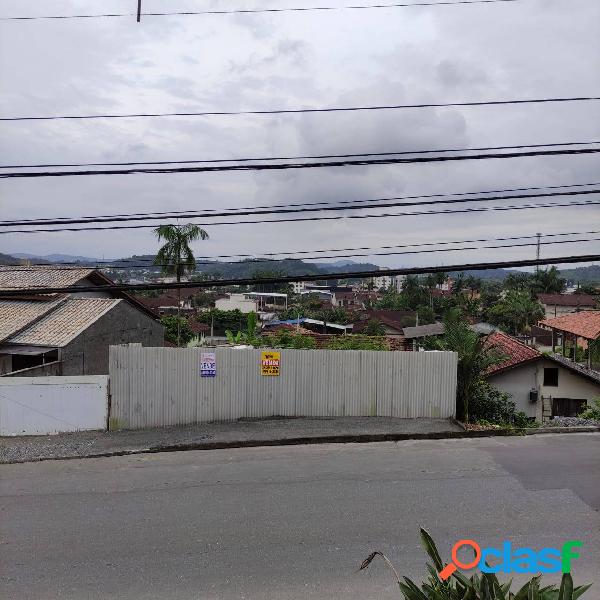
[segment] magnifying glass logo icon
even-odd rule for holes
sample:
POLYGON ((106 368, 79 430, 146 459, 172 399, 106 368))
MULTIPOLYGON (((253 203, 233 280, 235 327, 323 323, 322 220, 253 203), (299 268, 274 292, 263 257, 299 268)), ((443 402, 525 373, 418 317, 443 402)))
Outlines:
POLYGON ((481 557, 481 550, 479 545, 473 540, 463 539, 465 540, 459 540, 454 546, 452 550, 452 562, 447 565, 439 574, 440 579, 444 581, 450 577, 457 569, 466 570, 474 568, 479 564, 481 557), (458 550, 464 546, 470 546, 475 552, 475 557, 473 561, 468 563, 464 563, 458 559, 457 554, 458 550))

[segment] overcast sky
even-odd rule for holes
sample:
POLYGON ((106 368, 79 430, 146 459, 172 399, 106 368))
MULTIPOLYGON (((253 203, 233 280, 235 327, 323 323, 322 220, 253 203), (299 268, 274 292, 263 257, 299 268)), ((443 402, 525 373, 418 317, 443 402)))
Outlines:
MULTIPOLYGON (((0 116, 9 116, 179 111, 243 110, 600 95, 600 3, 596 0, 524 0, 512 3, 246 15, 146 17, 138 25, 133 18, 0 22, 0 116)), ((396 151, 600 140, 600 102, 293 115, 0 123, 1 164, 175 160, 396 151)), ((108 176, 9 180, 0 181, 0 208, 2 219, 54 217, 342 200, 600 182, 600 159, 592 155, 584 156, 477 161, 426 165, 401 165, 294 170, 278 172, 108 176)), ((195 244, 196 254, 209 255, 378 246, 436 241, 600 230, 600 206, 506 212, 330 221, 272 225, 205 226, 211 240, 195 244)), ((110 258, 157 251, 156 239, 147 231, 122 231, 0 235, 0 252, 61 253, 110 258)), ((0 16, 134 11, 135 0, 0 0, 0 16)), ((342 6, 345 0, 143 0, 146 11, 327 5, 342 6)), ((372 258, 383 266, 410 266, 531 257, 535 249, 525 248, 372 258)), ((600 242, 543 247, 545 257, 599 252, 600 242)))

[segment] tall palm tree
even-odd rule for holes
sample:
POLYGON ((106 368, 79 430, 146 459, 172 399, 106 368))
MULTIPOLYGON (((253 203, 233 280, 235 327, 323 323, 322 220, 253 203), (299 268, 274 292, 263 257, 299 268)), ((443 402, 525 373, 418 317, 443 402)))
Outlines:
MULTIPOLYGON (((160 248, 155 258, 154 264, 160 266, 164 274, 175 275, 177 283, 181 282, 181 277, 188 271, 194 271, 196 267, 196 261, 190 244, 198 239, 205 240, 209 237, 208 233, 196 224, 186 224, 184 225, 161 225, 153 230, 159 241, 164 240, 165 244, 160 248)), ((180 319, 181 291, 178 286, 177 325, 177 346, 180 346, 180 319)))

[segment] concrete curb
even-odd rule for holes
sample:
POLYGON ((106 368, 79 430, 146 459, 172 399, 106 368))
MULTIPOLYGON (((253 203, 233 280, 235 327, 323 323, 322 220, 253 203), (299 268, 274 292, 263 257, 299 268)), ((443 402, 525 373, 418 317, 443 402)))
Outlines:
POLYGON ((452 431, 425 433, 387 434, 350 434, 296 437, 272 439, 256 439, 225 442, 216 442, 201 441, 188 443, 170 444, 140 448, 120 450, 64 456, 47 456, 4 462, 0 464, 17 464, 55 460, 69 460, 93 458, 100 458, 169 452, 262 447, 304 445, 361 443, 390 442, 413 440, 431 440, 494 437, 505 437, 523 435, 579 433, 600 433, 600 427, 593 427, 573 427, 533 428, 506 430, 484 430, 476 431, 463 429, 463 431, 452 431))

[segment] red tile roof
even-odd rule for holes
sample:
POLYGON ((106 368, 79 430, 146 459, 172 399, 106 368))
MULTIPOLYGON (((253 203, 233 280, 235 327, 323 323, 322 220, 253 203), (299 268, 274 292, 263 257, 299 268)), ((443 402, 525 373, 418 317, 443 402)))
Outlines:
POLYGON ((597 305, 596 301, 593 296, 586 294, 538 294, 537 297, 541 303, 551 306, 587 307, 596 307, 597 305))
POLYGON ((544 326, 563 331, 588 339, 594 340, 600 338, 600 311, 582 311, 540 321, 539 324, 544 326))
POLYGON ((538 350, 526 345, 512 337, 500 331, 496 331, 488 336, 486 340, 486 345, 488 348, 493 347, 500 354, 506 358, 501 362, 494 365, 488 369, 487 375, 493 375, 526 363, 539 359, 542 355, 538 350))

